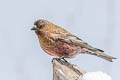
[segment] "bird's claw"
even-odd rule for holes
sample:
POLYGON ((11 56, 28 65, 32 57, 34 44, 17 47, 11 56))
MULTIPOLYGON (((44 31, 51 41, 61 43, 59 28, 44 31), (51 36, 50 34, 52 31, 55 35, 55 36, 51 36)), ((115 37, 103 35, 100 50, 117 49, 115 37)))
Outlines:
POLYGON ((64 57, 60 57, 59 59, 61 60, 61 58, 64 62, 68 63, 67 59, 66 61, 64 57))

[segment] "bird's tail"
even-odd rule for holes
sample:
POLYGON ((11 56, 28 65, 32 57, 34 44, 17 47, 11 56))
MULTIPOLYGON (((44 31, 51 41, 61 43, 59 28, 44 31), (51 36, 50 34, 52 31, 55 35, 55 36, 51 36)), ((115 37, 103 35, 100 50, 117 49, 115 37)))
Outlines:
POLYGON ((98 52, 94 54, 97 54, 95 55, 102 58, 111 62, 113 62, 112 59, 118 59, 114 57, 108 55, 103 52, 98 52))
POLYGON ((97 49, 98 50, 94 51, 89 50, 87 51, 89 54, 94 55, 98 57, 102 58, 108 61, 113 62, 112 59, 117 59, 117 58, 110 56, 104 53, 104 51, 97 49))

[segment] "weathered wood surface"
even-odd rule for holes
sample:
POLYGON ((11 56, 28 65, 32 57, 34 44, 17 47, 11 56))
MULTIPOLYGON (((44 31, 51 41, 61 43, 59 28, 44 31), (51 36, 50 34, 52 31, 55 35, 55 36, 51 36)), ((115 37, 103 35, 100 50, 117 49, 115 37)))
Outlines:
POLYGON ((87 72, 83 70, 82 70, 76 65, 71 64, 62 60, 55 58, 54 58, 52 62, 53 62, 53 80, 81 80, 83 75, 87 72))

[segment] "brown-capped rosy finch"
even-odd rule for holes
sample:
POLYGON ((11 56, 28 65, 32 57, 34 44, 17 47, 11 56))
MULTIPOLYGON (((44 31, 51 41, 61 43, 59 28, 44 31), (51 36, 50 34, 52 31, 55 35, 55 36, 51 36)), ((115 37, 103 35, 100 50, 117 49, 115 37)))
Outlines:
POLYGON ((88 44, 79 38, 74 35, 70 33, 64 29, 46 20, 37 20, 36 22, 35 20, 34 27, 30 30, 34 30, 36 34, 37 35, 41 46, 44 51, 49 54, 53 56, 56 56, 62 58, 60 57, 67 58, 71 58, 77 55, 78 54, 85 54, 85 53, 97 56, 109 61, 112 62, 112 59, 116 59, 117 58, 108 55, 104 53, 104 51, 93 47, 88 44))

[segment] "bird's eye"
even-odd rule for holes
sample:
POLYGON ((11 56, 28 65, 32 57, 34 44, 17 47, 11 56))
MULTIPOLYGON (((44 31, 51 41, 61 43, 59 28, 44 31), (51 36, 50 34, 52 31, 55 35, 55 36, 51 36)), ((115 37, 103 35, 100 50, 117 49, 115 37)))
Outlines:
POLYGON ((42 27, 41 25, 40 28, 42 27))
POLYGON ((40 29, 44 26, 40 25, 39 28, 40 29))

